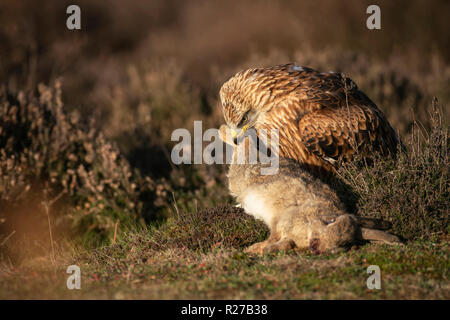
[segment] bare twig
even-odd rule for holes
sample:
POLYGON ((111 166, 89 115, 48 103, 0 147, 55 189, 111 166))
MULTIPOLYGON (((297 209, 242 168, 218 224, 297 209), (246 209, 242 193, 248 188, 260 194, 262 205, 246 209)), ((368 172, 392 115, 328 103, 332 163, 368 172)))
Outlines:
MULTIPOLYGON (((47 216, 49 231, 51 245, 52 251, 52 263, 55 264, 55 250, 53 240, 52 230, 51 226, 50 215, 50 203, 47 198, 47 189, 45 189, 44 192, 44 200, 42 204, 44 208, 45 212, 47 216)), ((54 203, 54 202, 55 201, 51 202, 54 203)))
POLYGON ((66 190, 64 190, 61 192, 54 198, 49 202, 49 207, 50 207, 63 196, 66 192, 66 190))
POLYGON ((180 216, 178 207, 176 201, 175 196, 173 191, 172 194, 174 202, 174 206, 176 210, 178 217, 179 218, 180 216))
POLYGON ((114 233, 114 235, 112 243, 115 244, 117 235, 117 231, 119 222, 119 220, 118 218, 115 224, 114 233))
POLYGON ((0 245, 0 247, 4 245, 15 233, 17 231, 13 230, 11 234, 10 234, 4 239, 0 245))

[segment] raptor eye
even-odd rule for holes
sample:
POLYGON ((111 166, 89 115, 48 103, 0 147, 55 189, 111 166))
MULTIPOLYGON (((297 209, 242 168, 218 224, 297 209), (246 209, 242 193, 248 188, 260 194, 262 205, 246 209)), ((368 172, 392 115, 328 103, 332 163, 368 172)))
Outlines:
POLYGON ((241 127, 247 123, 248 121, 248 116, 249 112, 247 112, 241 119, 237 127, 241 127))

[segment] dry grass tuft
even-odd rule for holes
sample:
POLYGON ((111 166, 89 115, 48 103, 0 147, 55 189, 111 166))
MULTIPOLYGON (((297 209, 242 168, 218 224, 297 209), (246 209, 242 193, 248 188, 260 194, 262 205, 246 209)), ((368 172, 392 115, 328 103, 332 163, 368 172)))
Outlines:
POLYGON ((449 213, 450 183, 449 170, 450 164, 449 153, 450 149, 449 138, 449 127, 444 123, 445 115, 435 99, 430 112, 431 131, 424 130, 417 124, 407 146, 408 151, 404 153, 400 152, 397 159, 376 158, 373 164, 369 165, 363 161, 349 164, 339 170, 339 177, 349 185, 354 197, 358 199, 357 208, 361 215, 387 219, 393 223, 393 232, 409 240, 422 239, 433 239, 449 232, 449 213))

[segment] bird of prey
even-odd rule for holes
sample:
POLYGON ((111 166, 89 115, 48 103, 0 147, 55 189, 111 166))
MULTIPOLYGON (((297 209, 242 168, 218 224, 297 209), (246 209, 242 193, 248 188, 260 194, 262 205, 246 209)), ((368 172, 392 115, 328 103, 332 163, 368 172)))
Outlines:
POLYGON ((334 72, 322 73, 307 67, 302 67, 292 63, 266 68, 254 68, 239 72, 222 85, 220 95, 225 122, 237 138, 250 128, 254 128, 259 134, 263 128, 268 132, 272 129, 279 129, 279 156, 296 160, 308 167, 314 172, 327 174, 334 171, 341 161, 350 161, 357 152, 366 156, 377 150, 383 154, 395 154, 400 141, 396 133, 381 110, 362 92, 352 80, 339 73, 334 72))

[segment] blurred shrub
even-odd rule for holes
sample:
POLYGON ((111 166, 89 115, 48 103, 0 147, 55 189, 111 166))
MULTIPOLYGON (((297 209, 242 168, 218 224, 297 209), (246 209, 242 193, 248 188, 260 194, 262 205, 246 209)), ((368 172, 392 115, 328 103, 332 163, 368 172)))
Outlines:
POLYGON ((444 116, 435 99, 430 115, 431 129, 428 133, 417 125, 408 145, 408 152, 399 154, 397 159, 378 158, 370 167, 362 161, 348 164, 340 169, 339 175, 351 188, 359 200, 357 205, 359 213, 364 216, 369 216, 386 219, 393 223, 393 232, 409 240, 420 239, 432 239, 449 232, 449 215, 450 183, 449 169, 450 165, 449 156, 450 146, 448 138, 449 132, 449 127, 443 123, 444 116), (424 135, 423 139, 419 137, 420 132, 424 135))
MULTIPOLYGON (((119 148, 129 161, 132 166, 140 170, 142 174, 147 175, 158 181, 164 181, 166 189, 173 192, 173 196, 169 193, 166 207, 163 211, 165 215, 174 215, 172 204, 174 198, 181 210, 191 211, 200 208, 210 207, 230 200, 227 190, 224 186, 226 165, 173 165, 170 158, 171 149, 177 142, 171 142, 172 131, 179 128, 184 128, 191 132, 191 150, 193 150, 193 131, 194 121, 202 121, 203 132, 207 129, 217 127, 223 120, 221 108, 213 105, 217 101, 202 94, 198 87, 194 87, 186 78, 185 71, 172 60, 163 59, 129 66, 126 79, 121 83, 111 88, 106 96, 109 106, 108 120, 103 127, 103 131, 108 138, 117 142, 119 148)), ((204 142, 205 146, 210 142, 204 142)))
POLYGON ((14 207, 22 206, 33 198, 45 199, 50 203, 55 202, 56 211, 67 213, 63 216, 70 221, 77 231, 85 235, 95 235, 94 241, 109 239, 116 224, 127 225, 135 223, 145 210, 143 199, 151 203, 155 193, 155 184, 151 179, 142 177, 130 167, 128 163, 115 146, 108 142, 90 126, 83 125, 77 113, 66 114, 63 109, 60 86, 58 82, 54 87, 39 86, 37 97, 31 94, 20 93, 16 96, 11 96, 3 87, 0 94, 0 206, 3 216, 7 212, 14 213, 14 207))
MULTIPOLYGON (((71 2, 67 0, 49 0, 44 3, 20 0, 0 2, 0 78, 12 88, 22 89, 24 84, 33 87, 39 82, 50 83, 57 77, 63 77, 64 99, 67 109, 79 108, 87 115, 95 115, 99 127, 108 131, 110 102, 107 92, 112 88, 123 88, 123 94, 128 95, 127 73, 131 64, 141 71, 142 63, 150 61, 155 72, 163 74, 166 64, 160 60, 173 60, 167 75, 177 69, 183 83, 216 99, 219 85, 242 67, 251 67, 285 63, 292 61, 319 69, 341 71, 355 80, 370 97, 386 111, 394 123, 409 116, 410 108, 421 112, 421 105, 415 105, 415 91, 396 109, 392 109, 388 98, 392 89, 408 89, 410 84, 404 85, 405 77, 412 82, 412 86, 437 96, 444 103, 450 99, 448 95, 449 32, 448 23, 450 2, 445 0, 381 1, 383 26, 381 30, 369 31, 365 24, 367 6, 372 4, 369 0, 350 2, 326 0, 314 1, 240 1, 238 11, 235 4, 216 0, 189 1, 161 0, 146 1, 132 0, 127 1, 111 0, 106 4, 99 1, 78 0, 78 5, 83 9, 82 30, 75 32, 66 29, 64 24, 65 10, 71 2), (270 61, 263 58, 276 48, 284 55, 270 61), (262 58, 249 61, 252 55, 262 58), (435 84, 443 89, 434 89, 435 84)), ((196 107, 189 105, 180 108, 194 111, 196 107)), ((397 105, 396 98, 391 100, 393 106, 397 105)))
POLYGON ((202 104, 199 92, 196 88, 192 88, 183 78, 183 70, 177 67, 175 63, 170 61, 162 61, 158 63, 143 63, 138 66, 132 66, 128 68, 127 78, 121 83, 110 89, 105 98, 109 104, 108 121, 104 123, 102 132, 110 139, 114 140, 133 166, 139 168, 142 172, 155 178, 163 176, 168 177, 172 168, 170 162, 170 149, 172 145, 170 138, 172 131, 178 128, 185 128, 193 132, 193 126, 194 120, 202 120, 202 104))

